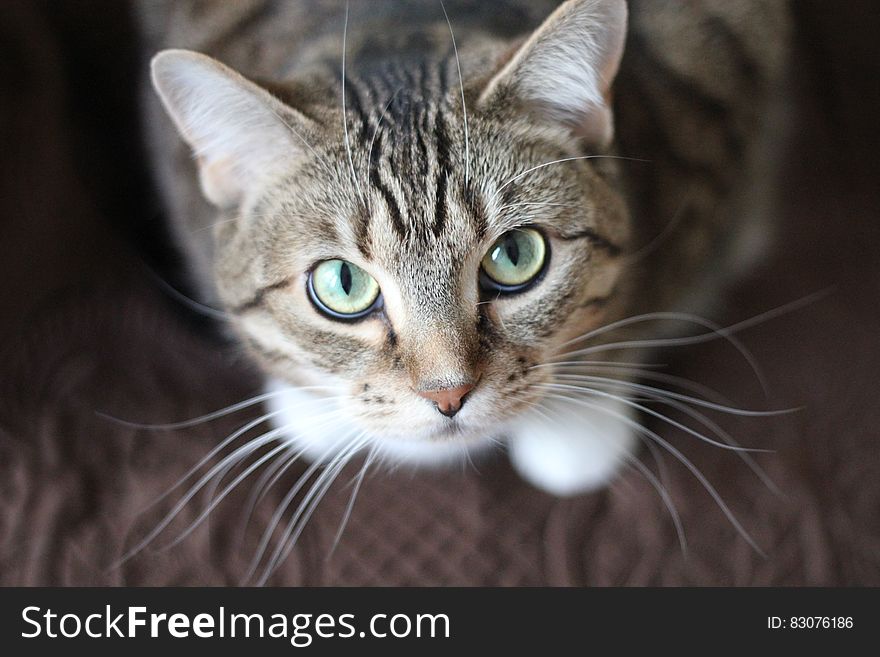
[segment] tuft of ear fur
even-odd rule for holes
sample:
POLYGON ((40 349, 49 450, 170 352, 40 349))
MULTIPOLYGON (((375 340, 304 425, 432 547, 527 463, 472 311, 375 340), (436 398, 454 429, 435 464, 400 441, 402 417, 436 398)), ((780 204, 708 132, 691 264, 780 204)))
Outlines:
POLYGON ((291 123, 298 123, 302 129, 309 121, 258 86, 216 60, 195 52, 183 50, 165 50, 156 55, 151 62, 152 83, 167 111, 184 140, 191 146, 197 159, 202 190, 208 200, 219 207, 228 208, 240 205, 246 193, 266 177, 280 172, 302 149, 303 144, 297 142, 291 123))
POLYGON ((610 104, 610 90, 622 56, 626 36, 627 8, 625 0, 569 0, 556 9, 491 80, 481 95, 479 102, 485 106, 502 97, 513 100, 545 119, 563 124, 591 145, 606 146, 613 136, 613 122, 610 104))

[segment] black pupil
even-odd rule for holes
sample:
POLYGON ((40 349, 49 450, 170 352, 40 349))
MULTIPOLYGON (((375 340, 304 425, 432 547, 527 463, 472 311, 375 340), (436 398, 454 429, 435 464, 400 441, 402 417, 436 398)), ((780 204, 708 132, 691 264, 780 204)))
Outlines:
POLYGON ((342 263, 340 269, 339 277, 342 288, 346 295, 350 295, 352 284, 352 275, 350 267, 347 263, 342 263))
POLYGON ((504 247, 506 254, 510 261, 514 266, 518 266, 519 250, 516 238, 512 235, 510 235, 505 238, 504 247))

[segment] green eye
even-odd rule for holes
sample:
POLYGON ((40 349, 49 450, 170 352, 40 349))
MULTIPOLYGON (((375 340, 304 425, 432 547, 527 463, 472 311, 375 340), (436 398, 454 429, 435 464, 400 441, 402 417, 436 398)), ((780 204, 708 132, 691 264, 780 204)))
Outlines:
POLYGON ((504 293, 509 293, 521 291, 534 281, 544 269, 548 248, 543 235, 537 230, 530 228, 519 228, 502 235, 490 248, 484 257, 481 264, 482 269, 481 284, 487 289, 504 293))
POLYGON ((308 279, 308 292, 313 303, 326 314, 336 319, 349 320, 363 317, 374 309, 379 298, 379 286, 375 279, 354 264, 340 259, 334 259, 321 262, 311 272, 308 279))

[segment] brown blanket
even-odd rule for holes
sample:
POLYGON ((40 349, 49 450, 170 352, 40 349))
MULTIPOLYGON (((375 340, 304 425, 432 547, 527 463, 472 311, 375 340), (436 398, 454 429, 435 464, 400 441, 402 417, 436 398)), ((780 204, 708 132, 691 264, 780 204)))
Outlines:
MULTIPOLYGON (((452 472, 375 471, 365 479, 336 550, 333 542, 350 498, 356 466, 343 473, 318 507, 295 547, 268 582, 289 585, 433 584, 492 585, 827 585, 880 584, 880 415, 876 386, 880 369, 880 275, 876 133, 878 59, 874 25, 853 5, 826 8, 799 2, 801 37, 799 138, 786 164, 781 235, 770 261, 739 286, 715 319, 728 325, 824 289, 826 296, 741 333, 769 380, 766 396, 742 358, 724 341, 662 353, 665 371, 716 389, 742 407, 802 409, 779 417, 711 416, 744 445, 775 451, 754 457, 773 482, 762 481, 735 453, 709 446, 660 422, 647 422, 692 460, 762 551, 750 547, 692 472, 667 453, 658 466, 648 451, 639 454, 644 464, 663 476, 688 541, 684 555, 669 510, 648 479, 632 469, 605 491, 561 501, 521 483, 502 455, 452 472)), ((236 584, 243 577, 278 504, 306 466, 287 472, 245 520, 257 471, 215 508, 206 522, 174 547, 167 547, 208 504, 211 490, 201 491, 153 543, 120 566, 117 558, 141 540, 183 496, 186 485, 150 506, 221 440, 259 413, 259 406, 183 429, 152 430, 122 425, 99 413, 138 422, 163 423, 195 417, 259 393, 258 382, 236 350, 193 321, 144 272, 130 245, 144 227, 126 227, 120 216, 145 216, 141 181, 129 162, 136 159, 131 89, 112 77, 138 69, 137 58, 114 70, 98 55, 126 40, 124 11, 110 8, 100 21, 85 21, 73 5, 50 13, 39 3, 4 3, 0 24, 0 120, 4 149, 0 154, 0 320, 0 585, 141 584, 236 584)), ((230 471, 215 495, 245 469, 230 471)), ((270 555, 282 534, 277 529, 268 545, 270 555)))

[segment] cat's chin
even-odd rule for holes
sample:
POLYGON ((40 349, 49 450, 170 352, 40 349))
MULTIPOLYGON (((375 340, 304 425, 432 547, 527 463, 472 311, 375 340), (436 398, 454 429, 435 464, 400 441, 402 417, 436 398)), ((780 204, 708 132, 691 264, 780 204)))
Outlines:
POLYGON ((379 458, 391 463, 403 465, 410 465, 421 468, 442 467, 467 460, 471 460, 476 456, 490 450, 494 443, 488 439, 479 439, 467 441, 409 439, 409 440, 388 437, 375 439, 376 453, 379 458))

